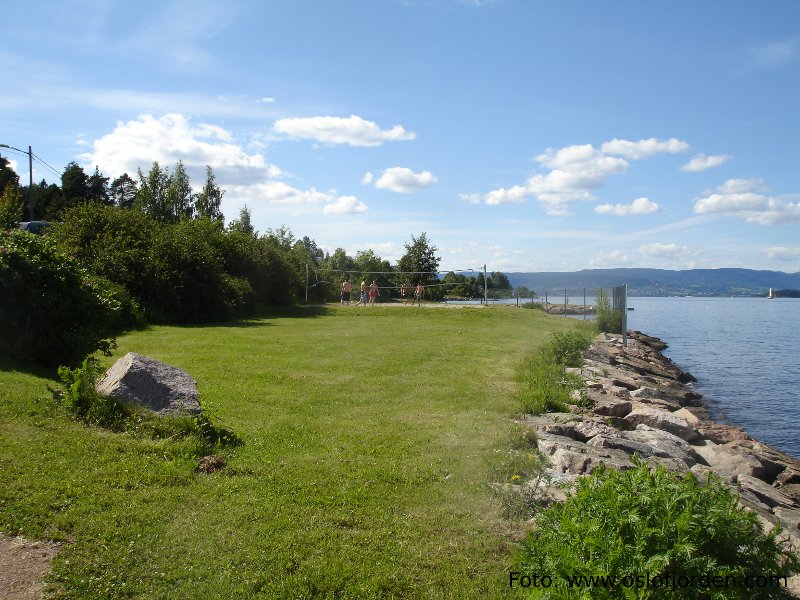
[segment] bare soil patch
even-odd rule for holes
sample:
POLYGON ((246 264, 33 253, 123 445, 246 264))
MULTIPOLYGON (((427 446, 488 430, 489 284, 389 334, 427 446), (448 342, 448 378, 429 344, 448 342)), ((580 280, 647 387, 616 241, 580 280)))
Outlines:
POLYGON ((20 537, 10 537, 0 534, 0 597, 4 600, 30 600, 42 598, 44 587, 44 579, 50 570, 52 560, 58 550, 58 545, 54 543, 33 541, 20 537))

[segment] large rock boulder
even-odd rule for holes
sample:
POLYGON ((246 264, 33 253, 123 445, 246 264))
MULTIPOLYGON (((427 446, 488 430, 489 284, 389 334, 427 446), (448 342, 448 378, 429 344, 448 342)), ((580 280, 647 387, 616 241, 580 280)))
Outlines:
POLYGON ((690 442, 700 437, 685 418, 670 412, 653 408, 639 408, 628 414, 625 419, 635 426, 641 424, 668 432, 686 441, 690 442))
POLYGON ((98 393, 111 397, 126 404, 145 407, 159 414, 198 414, 201 409, 195 380, 185 370, 168 365, 160 361, 134 353, 128 353, 114 364, 96 386, 98 393))

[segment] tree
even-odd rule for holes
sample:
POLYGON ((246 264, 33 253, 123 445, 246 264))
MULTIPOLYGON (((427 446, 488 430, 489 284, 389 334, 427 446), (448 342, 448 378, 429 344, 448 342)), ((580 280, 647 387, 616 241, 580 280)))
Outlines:
POLYGON ((194 204, 194 195, 191 187, 189 178, 182 161, 179 160, 173 172, 168 175, 166 194, 167 205, 171 214, 169 216, 169 222, 175 223, 181 220, 190 219, 194 216, 195 209, 194 204))
POLYGON ((0 196, 0 231, 16 228, 22 217, 23 211, 23 200, 18 187, 12 180, 2 189, 0 196))
POLYGON ((504 273, 500 272, 492 272, 489 276, 488 280, 489 284, 489 289, 502 290, 508 290, 513 289, 508 278, 504 273))
MULTIPOLYGON (((438 271, 441 258, 435 255, 438 249, 430 243, 425 232, 418 237, 412 236, 411 243, 405 244, 406 252, 397 263, 396 271, 405 272, 396 276, 395 281, 399 286, 402 282, 397 279, 402 279, 414 286, 421 282, 425 286, 432 286, 439 283, 438 271)), ((438 286, 426 290, 426 298, 439 299, 443 296, 444 290, 438 286)))
POLYGON ((355 276, 353 283, 356 288, 362 279, 369 285, 374 279, 379 288, 382 288, 381 294, 384 300, 390 298, 390 290, 393 286, 393 281, 390 274, 393 270, 389 261, 383 259, 376 253, 370 249, 368 250, 361 250, 357 252, 354 261, 355 271, 360 274, 355 276))
POLYGON ((109 195, 112 203, 121 208, 128 209, 133 207, 138 189, 136 182, 126 173, 118 177, 110 184, 109 195))
POLYGON ((11 168, 9 160, 0 155, 0 194, 2 194, 8 184, 12 183, 16 184, 17 188, 19 187, 19 178, 15 171, 11 168))
MULTIPOLYGON (((60 212, 64 204, 63 199, 63 195, 59 186, 53 183, 49 184, 43 179, 40 183, 34 186, 32 192, 32 199, 36 209, 36 216, 45 220, 52 221, 59 219, 60 212)), ((30 220, 29 207, 26 205, 25 209, 24 220, 30 220)))
POLYGON ((96 166, 94 174, 88 177, 87 182, 87 194, 86 198, 91 201, 103 204, 112 204, 109 192, 109 178, 104 176, 99 172, 99 168, 96 166))
POLYGON ((220 189, 216 183, 213 171, 210 166, 206 166, 206 181, 202 189, 196 196, 195 206, 198 218, 207 218, 215 222, 224 222, 224 217, 221 211, 221 201, 224 194, 225 190, 220 189))
POLYGON ((167 199, 167 189, 169 181, 169 175, 168 170, 162 170, 158 162, 154 162, 146 177, 139 168, 138 170, 139 186, 134 206, 158 222, 172 222, 172 214, 167 199))
POLYGON ((251 221, 251 213, 246 204, 240 210, 239 219, 231 222, 228 228, 229 231, 242 233, 254 237, 258 237, 258 233, 254 228, 251 221))
POLYGON ((88 182, 88 178, 81 166, 74 162, 70 162, 65 169, 61 177, 61 190, 63 195, 64 203, 63 208, 74 206, 90 197, 88 182))

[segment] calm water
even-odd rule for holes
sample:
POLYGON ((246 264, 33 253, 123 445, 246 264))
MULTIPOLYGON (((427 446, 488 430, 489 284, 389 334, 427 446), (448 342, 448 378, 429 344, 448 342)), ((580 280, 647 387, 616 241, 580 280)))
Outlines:
POLYGON ((683 369, 691 373, 699 380, 694 387, 701 393, 715 420, 741 426, 756 439, 800 459, 800 361, 797 356, 800 345, 800 299, 714 298, 648 298, 630 297, 627 304, 635 309, 628 312, 628 329, 637 329, 661 339, 670 345, 664 353, 683 369))

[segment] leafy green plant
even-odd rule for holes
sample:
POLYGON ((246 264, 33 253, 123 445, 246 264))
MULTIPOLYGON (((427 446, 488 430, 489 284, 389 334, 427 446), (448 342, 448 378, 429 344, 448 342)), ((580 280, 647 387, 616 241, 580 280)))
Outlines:
POLYGON ((764 534, 755 514, 740 507, 735 496, 713 475, 701 484, 691 473, 682 476, 668 472, 662 467, 652 471, 638 461, 635 469, 622 471, 601 468, 579 482, 575 491, 565 502, 543 511, 536 521, 536 529, 527 536, 520 550, 513 570, 520 573, 548 575, 553 583, 546 588, 529 588, 530 595, 545 594, 549 598, 679 598, 696 597, 721 598, 783 598, 784 588, 758 588, 742 585, 748 575, 786 576, 800 569, 797 556, 785 542, 780 541, 780 529, 764 534), (719 577, 729 583, 735 580, 739 585, 710 586, 710 577, 719 577), (679 584, 673 587, 665 583, 671 580, 679 584), (587 578, 594 577, 591 589, 587 578))
POLYGON ((131 407, 98 393, 95 387, 103 372, 97 359, 89 355, 78 368, 59 367, 58 373, 64 388, 63 399, 67 408, 82 422, 118 432, 125 431, 132 434, 172 442, 172 446, 164 448, 165 453, 178 456, 202 456, 219 447, 240 445, 242 441, 234 432, 214 423, 208 406, 199 415, 170 415, 160 416, 148 410, 131 407))
POLYGON ((504 517, 508 519, 521 520, 530 518, 538 509, 547 494, 549 479, 545 470, 548 463, 537 447, 536 433, 534 429, 522 426, 515 426, 509 433, 507 443, 509 447, 495 451, 494 461, 490 468, 493 484, 493 493, 496 500, 500 503, 504 517))
POLYGON ((0 298, 4 299, 0 313, 0 354, 6 354, 16 358, 33 360, 49 366, 80 364, 84 356, 99 350, 107 354, 114 346, 113 336, 123 305, 115 290, 103 278, 93 275, 70 257, 60 252, 50 235, 42 236, 17 230, 5 233, 0 231, 0 298))
POLYGON ((67 408, 81 420, 88 423, 116 431, 122 431, 125 427, 125 423, 132 411, 112 398, 100 395, 95 389, 95 385, 102 373, 99 363, 93 356, 86 357, 80 367, 73 369, 63 366, 59 367, 58 374, 64 387, 64 400, 67 408))
POLYGON ((609 333, 622 333, 622 315, 620 311, 612 309, 608 293, 604 288, 598 288, 596 294, 596 313, 595 322, 596 326, 600 332, 609 333))
POLYGON ((591 341, 590 336, 583 331, 574 331, 556 332, 552 332, 549 349, 556 363, 569 367, 580 367, 583 363, 583 353, 589 348, 591 341))

